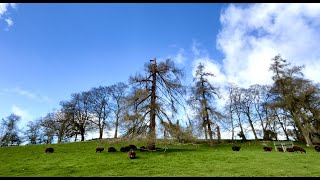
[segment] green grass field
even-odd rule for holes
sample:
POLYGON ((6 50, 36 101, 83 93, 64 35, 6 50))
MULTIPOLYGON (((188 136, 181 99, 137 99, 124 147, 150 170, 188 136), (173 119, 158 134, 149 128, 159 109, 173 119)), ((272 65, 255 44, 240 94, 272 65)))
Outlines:
MULTIPOLYGON (((94 141, 90 141, 55 144, 49 146, 55 149, 54 153, 45 153, 43 150, 50 145, 34 145, 6 147, 0 147, 0 177, 67 177, 71 176, 76 177, 118 177, 122 176, 129 177, 215 177, 311 177, 320 177, 320 153, 315 151, 312 147, 307 147, 302 144, 294 143, 306 149, 307 153, 289 152, 278 152, 273 149, 270 153, 263 151, 261 142, 227 143, 218 144, 211 147, 204 143, 194 144, 185 144, 157 142, 157 146, 162 148, 166 145, 167 149, 165 153, 162 149, 155 152, 141 152, 137 149, 137 159, 127 159, 127 153, 119 151, 121 147, 131 144, 135 144, 138 148, 146 143, 139 141, 126 141, 118 142, 111 140, 98 140, 94 141), (232 145, 240 145, 242 149, 238 152, 231 150, 232 145), (115 147, 119 152, 109 153, 106 149, 111 146, 115 147), (94 151, 97 146, 105 147, 105 151, 101 153, 94 151)), ((269 142, 268 146, 273 146, 272 142, 269 142)))

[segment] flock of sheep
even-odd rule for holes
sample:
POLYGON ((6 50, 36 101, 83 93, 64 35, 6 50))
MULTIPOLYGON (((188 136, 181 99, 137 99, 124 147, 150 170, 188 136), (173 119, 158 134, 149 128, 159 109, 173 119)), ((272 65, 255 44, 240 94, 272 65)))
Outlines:
MULTIPOLYGON (((293 146, 292 148, 286 148, 286 151, 289 152, 299 152, 303 153, 302 152, 306 153, 306 150, 301 147, 297 146, 293 146)), ((269 146, 264 146, 263 149, 265 151, 272 151, 273 148, 269 146)), ((235 151, 240 151, 240 148, 242 147, 238 146, 232 146, 232 150, 235 151)), ((320 152, 320 147, 319 145, 315 145, 317 146, 314 146, 314 149, 318 152, 320 152)), ((284 152, 283 148, 278 148, 277 150, 280 152, 284 152)))
MULTIPOLYGON (((135 151, 139 149, 134 145, 128 145, 130 146, 121 147, 120 150, 122 152, 128 152, 128 158, 131 159, 135 159, 136 157, 136 153, 135 151)), ((141 146, 139 150, 142 152, 145 151, 155 151, 160 149, 162 148, 155 148, 154 146, 147 148, 145 146, 141 146)), ((54 151, 55 150, 51 147, 47 147, 45 150, 45 153, 53 153, 54 151)), ((96 150, 96 152, 100 152, 100 153, 104 151, 106 149, 102 147, 97 147, 96 150)), ((108 152, 116 152, 117 150, 113 147, 109 147, 108 150, 108 152)))
MULTIPOLYGON (((130 145, 120 148, 121 153, 122 152, 128 152, 128 158, 131 159, 135 159, 136 157, 136 152, 134 151, 138 150, 136 146, 134 145, 130 145)), ((292 148, 286 148, 286 151, 289 152, 302 152, 306 153, 306 150, 301 147, 297 146, 293 146, 292 148)), ((158 149, 162 149, 153 147, 155 146, 147 148, 145 146, 141 146, 139 150, 142 152, 145 151, 155 151, 158 149)), ((55 150, 51 147, 47 147, 45 150, 45 153, 53 153, 54 151, 55 150)), ((265 151, 272 151, 273 148, 269 146, 264 146, 263 149, 265 151)), ((232 146, 232 150, 235 151, 240 151, 241 147, 239 146, 232 146)), ((100 153, 104 151, 104 148, 102 147, 97 147, 96 150, 96 152, 100 152, 100 153)), ((116 152, 117 150, 113 147, 109 147, 108 150, 108 152, 116 152)), ((318 152, 320 152, 320 145, 313 146, 315 147, 313 148, 318 152)), ((285 151, 281 148, 278 148, 279 153, 280 152, 284 152, 285 151)))

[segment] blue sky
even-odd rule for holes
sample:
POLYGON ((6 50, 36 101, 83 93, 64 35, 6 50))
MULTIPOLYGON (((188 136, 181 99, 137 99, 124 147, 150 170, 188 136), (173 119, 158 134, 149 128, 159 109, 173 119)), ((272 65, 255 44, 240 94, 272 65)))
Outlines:
POLYGON ((145 63, 154 58, 159 61, 170 58, 186 70, 187 83, 191 83, 194 70, 198 62, 203 62, 207 70, 213 72, 217 77, 211 80, 222 87, 227 82, 233 82, 240 85, 247 86, 255 83, 264 84, 271 83, 269 68, 271 58, 280 53, 284 58, 297 65, 306 64, 305 75, 309 79, 319 82, 320 34, 320 8, 318 4, 310 4, 306 3, 298 4, 262 4, 186 3, 121 3, 117 4, 107 3, 22 3, 16 4, 0 3, 0 118, 4 118, 14 112, 22 117, 22 122, 36 119, 59 107, 60 101, 69 99, 72 93, 86 91, 93 87, 111 85, 117 82, 127 82, 129 76, 141 71, 145 63))

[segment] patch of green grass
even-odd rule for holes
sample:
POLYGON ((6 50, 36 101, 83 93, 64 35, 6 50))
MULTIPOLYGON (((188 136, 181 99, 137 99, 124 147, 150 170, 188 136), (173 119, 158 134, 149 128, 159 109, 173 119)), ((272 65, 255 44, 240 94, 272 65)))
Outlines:
MULTIPOLYGON (((137 150, 137 159, 127 159, 127 153, 119 151, 122 147, 130 144, 134 144, 138 147, 145 145, 145 141, 131 141, 98 140, 96 141, 91 141, 55 144, 50 145, 55 149, 54 153, 45 153, 44 150, 48 145, 37 145, 6 147, 0 147, 0 177, 7 177, 107 177, 182 177, 290 177, 320 177, 320 172, 319 153, 312 148, 297 144, 306 149, 307 153, 287 152, 279 152, 275 151, 267 152, 263 151, 261 143, 257 142, 231 143, 225 143, 217 144, 211 147, 204 143, 196 144, 166 144, 168 149, 164 152, 163 150, 154 152, 141 152, 137 150), (241 150, 237 152, 231 150, 231 145, 236 145, 241 146, 241 150), (107 148, 111 146, 115 147, 118 151, 111 153, 107 152, 107 148), (95 147, 104 147, 105 151, 95 153, 95 147)), ((164 147, 163 142, 158 142, 157 147, 164 147)))

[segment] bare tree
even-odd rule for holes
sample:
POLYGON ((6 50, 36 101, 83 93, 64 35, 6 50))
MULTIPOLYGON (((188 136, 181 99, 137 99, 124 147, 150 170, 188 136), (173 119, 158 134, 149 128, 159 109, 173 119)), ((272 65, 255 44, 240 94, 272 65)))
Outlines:
POLYGON ((246 141, 247 139, 245 135, 243 124, 244 124, 241 109, 242 96, 242 92, 239 87, 235 86, 231 87, 233 88, 232 94, 230 94, 233 102, 231 105, 232 107, 232 111, 230 112, 234 112, 237 118, 237 122, 240 129, 240 131, 237 135, 243 140, 241 141, 246 141))
POLYGON ((122 137, 132 138, 137 137, 146 137, 148 133, 147 134, 148 126, 148 121, 145 120, 148 113, 145 112, 147 112, 149 107, 148 105, 148 101, 146 101, 142 102, 142 100, 146 98, 148 94, 149 93, 147 89, 141 89, 141 87, 135 88, 137 87, 133 87, 131 92, 130 95, 125 98, 125 104, 123 124, 125 131, 122 135, 122 137))
MULTIPOLYGON (((286 63, 286 60, 282 59, 279 54, 272 59, 273 63, 271 64, 270 69, 273 73, 273 77, 274 83, 272 88, 272 92, 276 95, 276 97, 271 105, 274 107, 278 107, 287 110, 292 118, 294 123, 298 130, 298 139, 306 142, 307 146, 312 146, 311 136, 318 133, 317 129, 314 127, 310 121, 310 117, 313 117, 313 112, 311 114, 311 109, 315 112, 320 110, 315 106, 312 109, 307 106, 313 104, 314 100, 315 99, 319 98, 318 94, 319 88, 313 84, 308 80, 303 78, 303 74, 301 71, 304 66, 296 66, 290 67, 290 63, 286 63)), ((317 116, 314 119, 319 119, 317 116)), ((318 115, 316 112, 314 115, 318 115)))
POLYGON ((66 138, 73 138, 74 136, 74 141, 78 140, 77 139, 77 136, 80 135, 80 132, 78 128, 77 129, 77 124, 75 123, 76 115, 76 104, 72 101, 62 101, 60 102, 61 108, 61 114, 62 112, 64 117, 62 123, 66 123, 65 127, 64 125, 66 131, 65 134, 66 138))
POLYGON ((73 133, 72 136, 76 137, 75 138, 75 142, 77 139, 77 135, 81 135, 81 141, 84 141, 86 133, 92 130, 93 129, 92 122, 92 118, 93 118, 92 114, 90 110, 90 93, 88 92, 82 92, 80 93, 75 93, 71 94, 71 100, 69 101, 63 101, 59 104, 63 106, 64 113, 65 112, 66 113, 66 117, 67 117, 69 121, 71 121, 73 133))
POLYGON ((229 118, 229 120, 226 120, 230 123, 231 127, 231 140, 234 140, 235 124, 235 120, 233 114, 234 114, 233 105, 233 97, 232 97, 234 93, 234 91, 233 93, 235 87, 236 87, 233 83, 229 83, 224 87, 227 89, 228 93, 228 99, 225 105, 225 111, 227 115, 227 118, 229 118))
POLYGON ((150 63, 145 64, 145 69, 146 76, 139 74, 129 78, 129 82, 136 85, 140 86, 141 92, 140 97, 138 97, 139 101, 137 105, 144 113, 142 117, 149 115, 149 128, 147 144, 148 147, 155 147, 156 141, 156 119, 158 119, 163 126, 165 123, 172 124, 171 119, 167 113, 168 113, 164 106, 170 107, 171 111, 173 115, 178 112, 177 105, 182 105, 181 101, 182 97, 185 93, 185 89, 181 81, 184 76, 183 71, 177 67, 172 60, 168 59, 164 62, 157 63, 155 58, 154 60, 150 60, 150 63))
POLYGON ((255 140, 259 140, 258 139, 255 129, 254 124, 254 118, 252 117, 253 113, 254 93, 255 93, 253 89, 252 88, 244 89, 246 88, 241 88, 240 90, 243 97, 241 98, 240 105, 241 112, 245 115, 253 133, 255 140))
POLYGON ((105 129, 110 129, 110 125, 108 123, 107 119, 110 113, 110 88, 108 87, 104 87, 100 86, 100 87, 91 89, 88 94, 89 108, 93 115, 90 120, 94 125, 98 127, 99 133, 99 139, 102 139, 103 133, 105 129))
POLYGON ((1 146, 5 146, 20 145, 22 142, 22 137, 19 136, 19 128, 17 127, 17 123, 20 121, 21 117, 15 114, 10 114, 6 119, 2 119, 1 125, 3 129, 3 133, 0 139, 0 144, 1 146))
POLYGON ((29 141, 30 144, 41 144, 42 141, 41 136, 41 125, 39 120, 35 120, 37 121, 29 121, 27 124, 27 128, 25 132, 26 140, 29 141))
POLYGON ((273 119, 273 118, 269 117, 272 115, 272 111, 267 105, 267 104, 270 100, 272 98, 272 94, 270 92, 271 86, 267 85, 260 85, 256 84, 249 87, 252 91, 253 99, 253 109, 254 109, 252 113, 254 114, 260 123, 262 130, 263 135, 263 139, 271 139, 270 135, 274 133, 273 130, 271 133, 271 123, 273 119))
MULTIPOLYGON (((208 77, 214 77, 214 74, 207 72, 204 71, 204 66, 200 63, 197 68, 196 73, 194 79, 195 85, 191 87, 191 90, 192 94, 188 102, 191 104, 193 104, 199 114, 200 120, 208 132, 210 140, 210 144, 212 147, 213 143, 213 132, 212 127, 213 125, 217 126, 217 119, 222 117, 222 114, 216 110, 214 103, 217 98, 219 98, 219 88, 214 86, 209 82, 208 77)), ((219 128, 216 129, 219 130, 219 128)))
POLYGON ((126 90, 128 89, 128 85, 122 82, 118 82, 110 87, 110 91, 111 97, 114 103, 113 104, 111 108, 112 112, 113 111, 115 118, 115 129, 114 138, 118 138, 118 134, 119 124, 123 119, 124 116, 123 116, 125 108, 125 104, 126 90))
POLYGON ((39 118, 40 123, 42 132, 42 138, 41 136, 42 142, 44 142, 45 144, 49 144, 53 143, 54 137, 56 133, 57 128, 56 126, 55 117, 55 113, 53 112, 49 112, 51 113, 46 113, 48 114, 44 117, 39 118))

